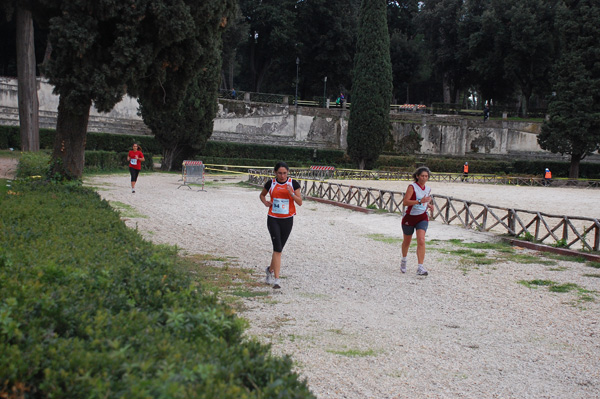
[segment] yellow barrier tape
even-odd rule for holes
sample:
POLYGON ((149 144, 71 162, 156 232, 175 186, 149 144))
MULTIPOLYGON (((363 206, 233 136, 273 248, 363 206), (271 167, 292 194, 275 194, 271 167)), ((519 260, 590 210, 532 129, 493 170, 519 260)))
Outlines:
MULTIPOLYGON (((242 174, 246 175, 251 173, 245 172, 238 172, 218 169, 205 167, 206 170, 213 170, 215 171, 228 173, 235 174, 242 174)), ((323 182, 321 180, 317 180, 301 178, 291 177, 295 180, 300 181, 321 182, 323 182)), ((252 173, 252 175, 257 176, 270 178, 274 178, 274 175, 268 175, 258 174, 252 173)), ((220 166, 218 165, 210 165, 213 166, 220 166)), ((223 166, 229 166, 227 165, 220 165, 223 166)))
MULTIPOLYGON (((248 174, 248 172, 240 172, 229 170, 229 168, 256 169, 270 169, 270 167, 260 166, 225 165, 217 164, 205 164, 205 166, 212 166, 228 168, 223 170, 206 167, 205 170, 212 170, 225 173, 236 174, 248 174)), ((500 176, 489 174, 471 174, 469 177, 470 180, 483 180, 490 177, 495 177, 500 180, 507 180, 509 181, 521 179, 525 180, 528 179, 539 180, 544 179, 539 177, 500 176)), ((293 178, 297 180, 318 182, 332 180, 358 180, 347 176, 341 176, 334 179, 317 180, 300 178, 293 178)), ((391 178, 377 178, 377 180, 388 181, 409 181, 413 178, 409 176, 407 179, 391 178)), ((432 172, 432 174, 442 174, 451 176, 462 177, 462 173, 438 173, 432 172)), ((359 172, 362 170, 352 169, 344 169, 340 168, 335 170, 342 171, 355 171, 359 172)), ((384 173, 411 173, 409 172, 400 172, 378 171, 384 173)), ((273 175, 267 175, 257 174, 257 176, 273 178, 273 175)), ((553 180, 571 180, 568 178, 553 178, 553 180)), ((594 182, 600 180, 600 179, 586 179, 586 181, 594 182)), ((308 168, 289 168, 292 169, 310 169, 308 168)))

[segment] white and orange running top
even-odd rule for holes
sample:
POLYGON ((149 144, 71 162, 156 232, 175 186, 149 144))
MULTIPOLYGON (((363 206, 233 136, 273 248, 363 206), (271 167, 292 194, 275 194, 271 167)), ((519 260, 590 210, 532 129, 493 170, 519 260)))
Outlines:
POLYGON ((269 209, 268 215, 277 218, 287 218, 292 217, 296 214, 295 203, 288 191, 287 186, 289 185, 293 190, 292 178, 290 178, 284 183, 280 183, 274 178, 272 181, 269 192, 271 199, 272 205, 269 209))

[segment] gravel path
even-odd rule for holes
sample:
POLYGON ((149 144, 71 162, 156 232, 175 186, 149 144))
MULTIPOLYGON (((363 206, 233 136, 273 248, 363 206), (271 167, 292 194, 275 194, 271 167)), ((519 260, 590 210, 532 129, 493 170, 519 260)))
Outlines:
MULTIPOLYGON (((600 398, 600 280, 598 270, 580 263, 560 261, 552 265, 541 263, 524 264, 506 260, 487 265, 476 265, 450 250, 460 249, 445 240, 459 238, 468 242, 495 241, 496 237, 430 221, 426 264, 431 276, 417 277, 414 247, 409 256, 409 272, 403 276, 399 271, 401 229, 399 215, 365 214, 306 200, 299 210, 283 259, 282 289, 266 297, 249 299, 243 316, 251 322, 248 334, 272 345, 274 353, 290 355, 318 398, 600 398), (566 293, 552 293, 545 287, 530 289, 517 281, 535 279, 577 284, 580 288, 596 292, 586 294, 576 290, 566 293)), ((261 281, 272 249, 266 227, 266 210, 258 198, 259 191, 235 184, 240 178, 213 177, 203 193, 179 187, 178 175, 154 173, 141 175, 133 195, 126 175, 93 177, 87 181, 107 200, 133 206, 143 217, 128 218, 127 225, 138 228, 148 239, 158 243, 176 244, 188 253, 206 253, 235 257, 240 267, 254 268, 256 279, 261 281)), ((477 195, 509 201, 507 187, 477 185, 477 195)), ((522 187, 510 197, 519 202, 526 198, 535 210, 532 187, 522 187)), ((550 200, 563 195, 565 189, 543 188, 543 198, 550 200)), ((577 194, 586 198, 596 193, 578 189, 577 194)), ((437 194, 451 186, 432 185, 437 194)), ((398 192, 406 189, 407 182, 396 182, 398 192)), ((538 255, 530 251, 515 249, 517 253, 538 255)), ((365 180, 354 185, 375 186, 365 180)))

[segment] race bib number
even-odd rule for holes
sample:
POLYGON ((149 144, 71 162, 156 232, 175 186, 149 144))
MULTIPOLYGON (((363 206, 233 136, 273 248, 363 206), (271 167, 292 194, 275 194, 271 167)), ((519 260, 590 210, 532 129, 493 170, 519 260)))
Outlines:
POLYGON ((289 212, 289 200, 287 199, 275 198, 273 199, 272 208, 272 212, 275 214, 288 214, 289 212))
POLYGON ((131 159, 130 161, 131 165, 137 165, 137 161, 139 160, 136 159, 131 159))

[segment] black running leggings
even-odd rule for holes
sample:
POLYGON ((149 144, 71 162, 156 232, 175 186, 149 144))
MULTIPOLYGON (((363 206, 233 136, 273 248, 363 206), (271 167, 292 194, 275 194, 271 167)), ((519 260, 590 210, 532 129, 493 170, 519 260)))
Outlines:
POLYGON ((285 218, 279 218, 268 216, 267 219, 267 224, 268 230, 270 234, 273 245, 273 252, 282 252, 283 249, 292 230, 293 224, 293 217, 285 218))
POLYGON ((137 182, 137 180, 140 170, 130 167, 129 169, 131 177, 131 182, 137 182))

